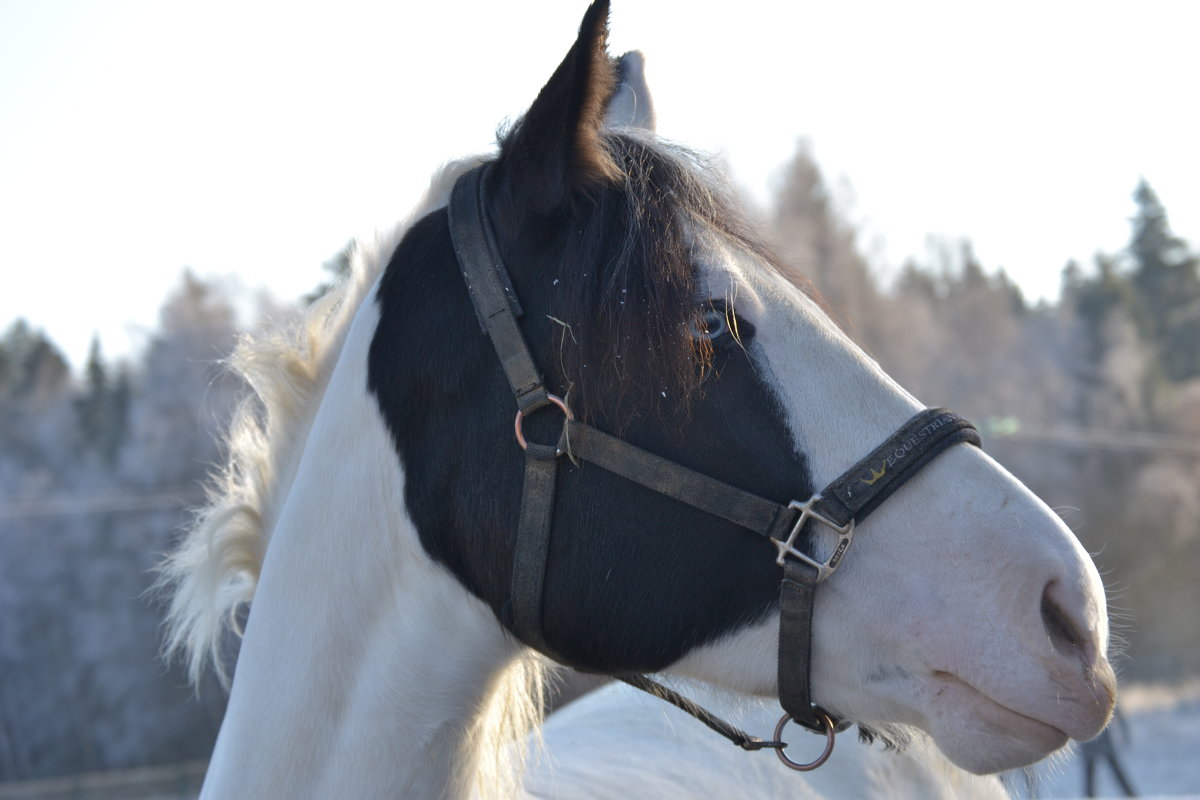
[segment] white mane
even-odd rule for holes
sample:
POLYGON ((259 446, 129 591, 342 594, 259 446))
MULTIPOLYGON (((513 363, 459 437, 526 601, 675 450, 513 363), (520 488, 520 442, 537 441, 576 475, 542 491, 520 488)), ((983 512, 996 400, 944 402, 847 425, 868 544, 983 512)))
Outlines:
POLYGON ((154 590, 171 594, 165 622, 164 657, 185 660, 190 681, 196 685, 209 662, 222 685, 228 688, 230 678, 221 650, 228 629, 240 635, 236 614, 252 600, 279 505, 288 493, 313 419, 353 318, 407 229, 418 219, 446 204, 455 179, 480 161, 477 157, 449 163, 434 176, 428 192, 408 219, 366 241, 354 241, 349 256, 350 273, 301 314, 242 337, 226 364, 249 388, 235 409, 225 441, 226 461, 211 477, 206 490, 207 504, 198 509, 181 542, 160 567, 154 590))

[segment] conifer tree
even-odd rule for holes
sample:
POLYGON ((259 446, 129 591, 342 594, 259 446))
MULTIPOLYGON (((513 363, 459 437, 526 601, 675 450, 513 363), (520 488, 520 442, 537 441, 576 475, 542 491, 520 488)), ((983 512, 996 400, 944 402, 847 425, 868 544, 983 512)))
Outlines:
POLYGON ((130 389, 128 372, 122 369, 115 380, 111 379, 102 355, 98 338, 93 336, 84 370, 84 385, 81 393, 75 400, 75 408, 80 437, 84 445, 98 453, 107 463, 112 463, 125 434, 126 420, 130 389))
POLYGON ((785 167, 776 197, 772 224, 774 234, 784 260, 800 283, 813 283, 835 321, 869 350, 877 352, 885 347, 889 335, 883 326, 881 301, 870 266, 859 250, 856 229, 839 210, 807 143, 802 142, 791 160, 785 167))
POLYGON ((1200 375, 1200 260, 1170 228, 1165 208, 1149 184, 1143 179, 1133 193, 1137 207, 1130 243, 1126 252, 1130 265, 1131 282, 1136 292, 1134 317, 1143 336, 1155 349, 1166 377, 1173 382, 1180 382, 1200 375))
POLYGON ((81 438, 86 446, 94 446, 102 436, 106 424, 105 415, 108 398, 108 377, 102 357, 98 337, 92 337, 84 370, 84 386, 81 395, 76 399, 75 404, 81 438))
POLYGON ((32 404, 46 401, 63 388, 69 376, 69 370, 65 359, 57 347, 41 331, 31 328, 25 320, 19 319, 7 330, 0 344, 0 395, 32 404))

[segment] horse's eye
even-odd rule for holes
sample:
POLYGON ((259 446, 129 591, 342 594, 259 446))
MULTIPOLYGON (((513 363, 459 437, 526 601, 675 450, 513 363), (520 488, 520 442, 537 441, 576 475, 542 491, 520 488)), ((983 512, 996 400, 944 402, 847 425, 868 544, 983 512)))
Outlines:
POLYGON ((724 311, 709 307, 702 310, 702 314, 692 320, 691 327, 691 333, 694 339, 706 339, 714 342, 729 333, 729 327, 724 311))
POLYGON ((732 342, 744 343, 748 335, 752 333, 752 328, 746 323, 740 322, 723 301, 707 301, 700 306, 699 313, 690 324, 690 333, 695 340, 708 340, 714 348, 720 348, 732 342))

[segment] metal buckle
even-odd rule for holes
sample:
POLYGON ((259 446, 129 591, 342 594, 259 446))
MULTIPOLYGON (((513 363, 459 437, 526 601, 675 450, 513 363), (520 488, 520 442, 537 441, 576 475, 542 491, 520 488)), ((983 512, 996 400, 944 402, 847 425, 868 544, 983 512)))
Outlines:
MULTIPOLYGON (((550 405, 556 406, 564 416, 564 433, 566 421, 573 421, 574 417, 572 411, 562 398, 552 394, 546 393, 546 401, 529 409, 531 411, 550 405)), ((528 448, 528 444, 523 433, 523 420, 525 415, 523 411, 518 410, 514 421, 515 434, 518 445, 524 450, 528 448)), ((560 439, 555 455, 560 456, 566 452, 564 448, 565 434, 560 439)))
POLYGON ((776 560, 779 565, 784 566, 787 556, 793 556, 817 569, 818 573, 816 583, 821 582, 833 574, 852 541, 855 523, 852 519, 845 525, 839 525, 814 509, 815 505, 823 498, 817 494, 804 502, 792 501, 788 507, 798 509, 801 513, 785 541, 774 540, 779 553, 776 560), (820 561, 795 548, 795 543, 807 519, 812 519, 834 530, 838 535, 838 541, 832 554, 824 561, 820 561))

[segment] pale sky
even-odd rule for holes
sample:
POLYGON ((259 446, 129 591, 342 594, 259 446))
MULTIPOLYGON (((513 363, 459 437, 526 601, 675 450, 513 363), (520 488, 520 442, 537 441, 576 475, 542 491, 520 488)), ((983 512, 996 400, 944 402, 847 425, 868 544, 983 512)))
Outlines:
MULTIPOLYGON (((290 301, 325 278, 319 267, 347 241, 406 215, 441 162, 490 148, 498 122, 523 112, 572 42, 586 3, 569 0, 413 3, 118 2, 111 0, 0 0, 0 330, 20 315, 50 334, 78 369, 94 332, 109 356, 134 353, 157 323, 157 310, 184 268, 290 301)), ((1160 193, 1175 231, 1200 247, 1199 2, 821 3, 744 0, 720 3, 613 0, 612 51, 643 50, 663 136, 725 157, 737 182, 765 205, 782 167, 804 138, 862 229, 865 250, 884 272, 923 252, 928 234, 969 238, 985 268, 1005 268, 1031 297, 1054 297, 1064 262, 1120 248, 1127 239, 1132 189, 1142 176, 1160 193)))

